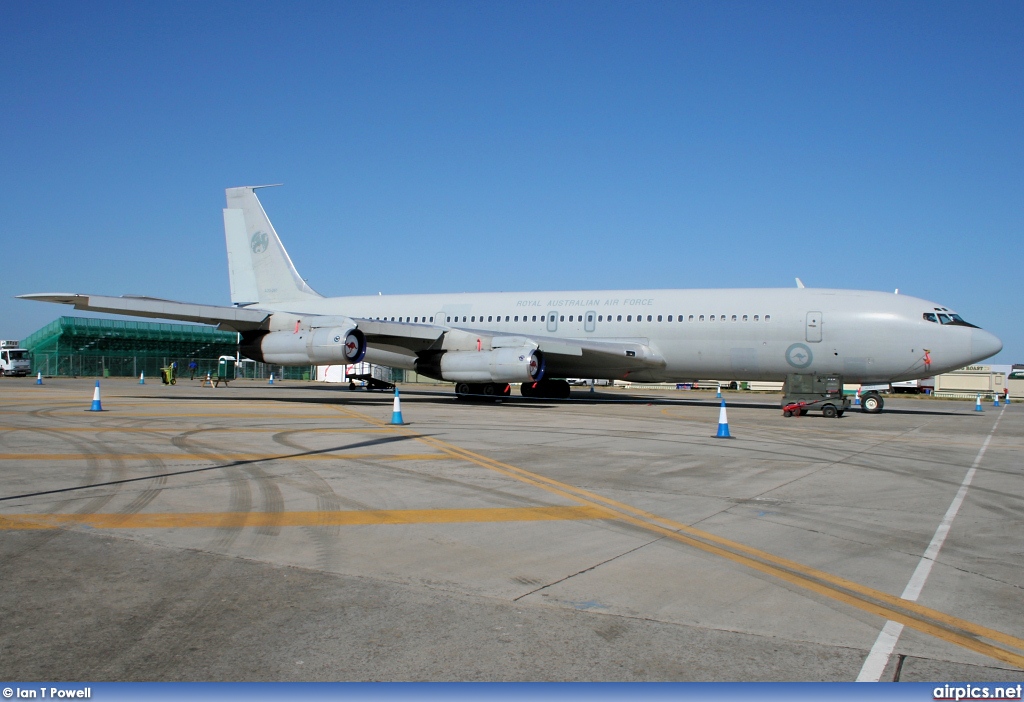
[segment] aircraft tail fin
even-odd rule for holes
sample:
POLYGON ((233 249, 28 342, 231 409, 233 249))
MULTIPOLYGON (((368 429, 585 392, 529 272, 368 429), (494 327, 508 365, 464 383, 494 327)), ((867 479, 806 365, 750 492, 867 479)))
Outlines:
POLYGON ((246 186, 226 189, 227 208, 223 210, 232 304, 238 305, 292 302, 321 297, 301 278, 268 218, 254 191, 261 186, 246 186))

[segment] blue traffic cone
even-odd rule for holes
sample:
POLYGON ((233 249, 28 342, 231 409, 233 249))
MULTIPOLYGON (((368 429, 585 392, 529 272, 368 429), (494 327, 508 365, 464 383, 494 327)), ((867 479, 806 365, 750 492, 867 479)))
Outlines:
POLYGON ((993 406, 996 407, 1000 407, 1000 395, 998 392, 994 394, 994 402, 993 406))
POLYGON ((102 409, 100 397, 100 381, 96 381, 92 403, 89 411, 103 411, 102 409))
POLYGON ((1010 403, 1010 394, 1007 389, 1007 392, 1005 393, 1004 402, 1007 405, 1011 404, 1010 403))
POLYGON ((139 382, 140 386, 145 384, 144 371, 142 371, 143 372, 140 372, 139 382))
POLYGON ((403 425, 405 424, 403 419, 399 394, 399 390, 396 386, 395 391, 393 405, 393 412, 390 424, 393 425, 403 425))
POLYGON ((977 394, 976 398, 976 402, 975 411, 978 412, 982 412, 983 410, 980 397, 980 394, 977 394))
POLYGON ((275 384, 274 383, 274 376, 272 372, 270 375, 268 384, 271 385, 275 384))
POLYGON ((732 438, 729 431, 728 418, 727 420, 726 404, 723 399, 721 405, 719 419, 718 430, 715 438, 732 438))
POLYGON ((721 399, 722 397, 721 390, 721 386, 720 384, 717 386, 716 399, 721 399))
POLYGON ((36 384, 39 385, 43 385, 42 377, 40 372, 37 373, 37 377, 36 384))

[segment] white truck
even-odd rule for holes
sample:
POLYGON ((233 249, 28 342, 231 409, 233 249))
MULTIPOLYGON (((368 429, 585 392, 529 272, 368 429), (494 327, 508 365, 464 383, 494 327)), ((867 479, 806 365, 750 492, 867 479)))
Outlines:
POLYGON ((27 376, 31 371, 31 359, 28 351, 19 347, 19 340, 0 340, 0 376, 10 375, 15 376, 27 376))

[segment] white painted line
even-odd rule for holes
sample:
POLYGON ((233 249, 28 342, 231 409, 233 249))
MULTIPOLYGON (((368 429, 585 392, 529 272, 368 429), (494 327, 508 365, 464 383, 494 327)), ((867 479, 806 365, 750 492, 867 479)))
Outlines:
MULTIPOLYGON (((951 503, 902 594, 901 598, 910 601, 916 601, 922 590, 966 495, 983 457, 1003 415, 1004 406, 965 476, 956 495, 951 503)), ((885 668, 903 629, 902 624, 889 620, 884 626, 864 663, 856 681, 861 682, 878 682, 885 668)))

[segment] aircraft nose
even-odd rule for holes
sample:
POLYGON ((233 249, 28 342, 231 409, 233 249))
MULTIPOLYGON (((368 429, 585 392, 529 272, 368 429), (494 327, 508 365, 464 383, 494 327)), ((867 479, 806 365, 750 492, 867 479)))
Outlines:
POLYGON ((978 361, 988 358, 1000 352, 1003 347, 1001 340, 994 335, 981 329, 976 329, 972 331, 971 340, 971 357, 978 361))

